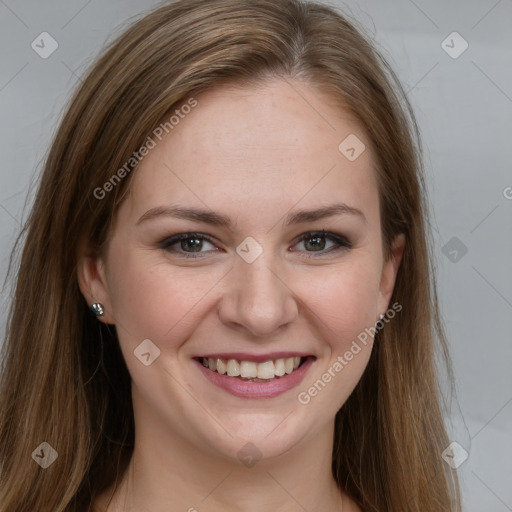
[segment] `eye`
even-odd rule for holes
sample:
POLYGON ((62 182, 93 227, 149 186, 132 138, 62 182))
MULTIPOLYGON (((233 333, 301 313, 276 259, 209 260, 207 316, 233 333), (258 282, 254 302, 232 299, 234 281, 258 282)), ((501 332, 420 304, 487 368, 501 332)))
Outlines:
POLYGON ((181 256, 188 257, 199 257, 192 253, 201 253, 207 251, 202 251, 205 243, 211 245, 216 250, 211 241, 203 235, 195 233, 184 233, 169 237, 160 242, 159 246, 163 249, 181 256), (178 248, 173 247, 178 245, 178 248))
MULTIPOLYGON (((197 233, 181 233, 166 238, 159 243, 160 248, 181 257, 188 258, 200 258, 204 253, 218 250, 210 239, 204 235, 197 233), (213 249, 205 250, 205 244, 211 245, 213 249)), ((316 253, 320 256, 337 251, 349 249, 353 246, 345 237, 334 233, 321 231, 319 232, 309 232, 302 235, 295 246, 302 244, 305 249, 299 251, 310 253, 316 253)), ((309 259, 317 255, 308 255, 309 259)))
POLYGON ((349 249, 353 246, 345 237, 332 233, 322 231, 320 232, 310 232, 303 235, 297 245, 303 244, 306 252, 315 252, 321 255, 345 249, 349 249), (331 245, 328 245, 329 241, 331 245))

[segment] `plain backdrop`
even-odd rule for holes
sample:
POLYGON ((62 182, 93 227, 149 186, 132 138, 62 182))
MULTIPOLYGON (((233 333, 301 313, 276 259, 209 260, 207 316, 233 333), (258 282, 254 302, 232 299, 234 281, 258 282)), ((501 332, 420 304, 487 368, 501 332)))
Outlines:
MULTIPOLYGON (((504 512, 512 510, 512 342, 512 56, 512 0, 399 0, 388 2, 373 0, 345 2, 330 2, 355 16, 367 29, 399 75, 413 105, 421 128, 432 213, 439 295, 455 369, 458 396, 448 418, 451 438, 470 454, 459 468, 466 512, 504 512)), ((10 251, 30 207, 29 187, 34 188, 46 151, 67 99, 84 69, 106 42, 115 37, 132 18, 136 18, 158 3, 150 0, 45 0, 0 0, 0 30, 1 58, 0 91, 1 124, 0 209, 0 279, 5 279, 10 251), (32 46, 45 37, 45 52, 58 43, 57 49, 45 59, 32 46), (43 32, 49 33, 56 43, 52 42, 43 32)), ((7 287, 1 295, 0 322, 2 339, 10 294, 7 287)))

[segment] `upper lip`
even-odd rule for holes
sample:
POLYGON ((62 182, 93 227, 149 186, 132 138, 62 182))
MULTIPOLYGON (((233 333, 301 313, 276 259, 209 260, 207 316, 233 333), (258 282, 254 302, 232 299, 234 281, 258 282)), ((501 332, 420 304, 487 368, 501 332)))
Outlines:
POLYGON ((194 358, 204 358, 223 359, 227 360, 232 359, 240 361, 250 361, 258 363, 280 359, 285 359, 293 357, 299 357, 303 358, 312 356, 312 354, 302 352, 290 351, 284 351, 280 352, 275 352, 263 354, 253 354, 241 352, 223 353, 218 353, 202 354, 194 356, 194 358))

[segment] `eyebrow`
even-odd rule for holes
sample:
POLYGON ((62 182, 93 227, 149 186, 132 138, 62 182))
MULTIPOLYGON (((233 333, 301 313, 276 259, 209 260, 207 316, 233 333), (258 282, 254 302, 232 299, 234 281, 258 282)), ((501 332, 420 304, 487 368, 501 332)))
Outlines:
MULTIPOLYGON (((136 225, 155 218, 163 216, 170 216, 182 219, 196 221, 233 230, 233 224, 230 218, 222 214, 206 209, 172 205, 168 206, 159 206, 151 209, 144 213, 138 220, 136 225)), ((360 217, 366 223, 366 218, 361 210, 347 205, 343 203, 338 203, 315 209, 302 210, 291 213, 287 215, 284 222, 284 227, 302 223, 311 222, 338 215, 352 215, 360 217)))

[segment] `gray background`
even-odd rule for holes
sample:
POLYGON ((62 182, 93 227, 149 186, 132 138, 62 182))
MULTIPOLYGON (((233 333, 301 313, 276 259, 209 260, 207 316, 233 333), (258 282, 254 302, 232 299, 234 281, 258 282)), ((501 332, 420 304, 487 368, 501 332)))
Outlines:
MULTIPOLYGON (((469 452, 469 457, 459 468, 466 512, 503 512, 512 510, 512 381, 510 368, 512 360, 512 229, 512 130, 512 0, 449 1, 401 0, 390 2, 352 0, 346 3, 332 2, 352 12, 375 37, 406 87, 422 130, 432 210, 437 270, 440 298, 455 368, 458 397, 451 405, 450 436, 469 452), (460 56, 464 41, 448 35, 456 30, 470 46, 460 56)), ((0 201, 0 279, 4 279, 13 242, 28 211, 33 186, 66 101, 84 68, 104 45, 132 19, 158 3, 150 0, 66 0, 28 1, 0 0, 0 37, 2 52, 0 83, 1 132, 0 201), (30 45, 45 30, 59 43, 56 52, 43 60, 30 45)), ((9 294, 4 290, 0 298, 0 325, 3 333, 9 294)))

